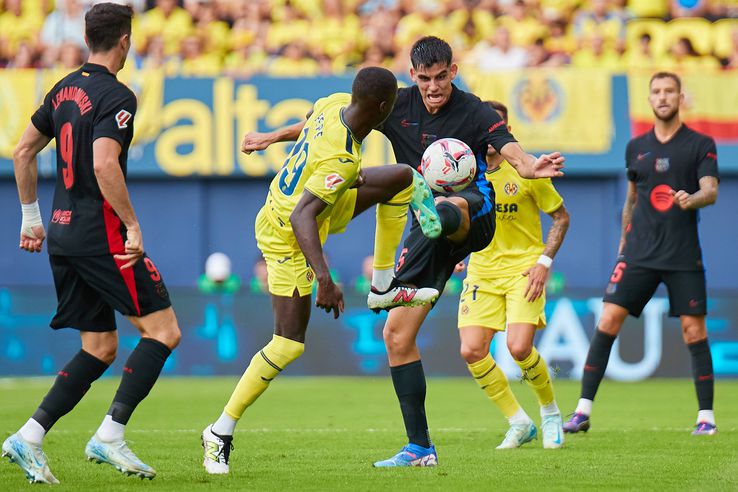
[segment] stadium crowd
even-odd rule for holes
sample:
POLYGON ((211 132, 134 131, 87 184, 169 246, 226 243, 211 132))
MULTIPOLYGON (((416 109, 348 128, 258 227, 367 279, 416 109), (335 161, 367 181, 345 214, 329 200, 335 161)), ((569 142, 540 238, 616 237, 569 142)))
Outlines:
MULTIPOLYGON (((419 36, 433 34, 448 40, 462 63, 487 71, 531 67, 571 65, 577 67, 605 69, 616 73, 634 69, 703 70, 738 69, 738 0, 183 0, 128 0, 137 12, 133 34, 135 68, 159 68, 169 75, 210 76, 226 73, 240 78, 258 74, 287 77, 341 74, 367 65, 381 65, 399 72, 407 71, 408 49, 419 36)), ((85 58, 84 13, 91 3, 87 0, 0 0, 0 68, 77 68, 85 58)))

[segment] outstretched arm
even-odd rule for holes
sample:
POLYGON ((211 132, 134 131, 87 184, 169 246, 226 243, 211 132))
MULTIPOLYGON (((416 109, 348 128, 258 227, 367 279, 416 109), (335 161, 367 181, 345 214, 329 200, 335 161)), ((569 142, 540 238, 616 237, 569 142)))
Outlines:
POLYGON ((274 143, 288 141, 296 141, 300 135, 307 121, 313 113, 312 109, 306 114, 305 119, 292 125, 287 126, 271 132, 250 132, 245 135, 242 141, 241 147, 241 151, 247 155, 254 151, 264 150, 274 143))
POLYGON ((41 133, 33 124, 29 124, 25 130, 13 154, 13 162, 16 181, 23 214, 20 236, 20 242, 19 247, 29 252, 40 252, 45 238, 45 232, 37 200, 37 154, 50 142, 51 138, 41 133))
POLYGON ((550 264, 558 251, 564 239, 570 223, 570 215, 563 204, 557 209, 549 214, 553 220, 547 236, 545 247, 540 260, 523 274, 528 276, 528 283, 526 288, 525 295, 528 301, 532 302, 539 298, 544 291, 550 270, 550 264))
POLYGON ((694 193, 690 194, 683 190, 676 191, 672 190, 673 198, 674 202, 683 210, 692 210, 702 208, 716 203, 718 192, 718 179, 713 176, 703 176, 699 181, 700 189, 694 193))
POLYGON ((534 156, 525 152, 517 142, 509 142, 503 146, 500 150, 501 155, 513 166, 521 177, 530 179, 535 178, 558 177, 563 176, 563 172, 561 172, 565 158, 558 152, 550 154, 543 154, 537 158, 534 156))
POLYGON ((316 306, 323 309, 327 312, 333 311, 334 318, 338 318, 339 312, 343 312, 344 308, 343 293, 332 281, 328 266, 323 255, 323 251, 318 229, 317 218, 325 208, 327 204, 307 190, 305 190, 300 200, 290 216, 290 222, 295 236, 302 252, 315 273, 318 284, 316 300, 316 306))

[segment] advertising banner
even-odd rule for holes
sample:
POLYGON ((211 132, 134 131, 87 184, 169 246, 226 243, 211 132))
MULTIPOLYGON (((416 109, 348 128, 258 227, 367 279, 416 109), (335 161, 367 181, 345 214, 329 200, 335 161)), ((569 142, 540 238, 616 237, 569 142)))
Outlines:
MULTIPOLYGON (((254 353, 270 339, 273 325, 269 296, 252 294, 204 295, 194 289, 180 288, 170 291, 183 334, 182 342, 167 363, 164 374, 175 375, 240 374, 254 353)), ((53 375, 80 347, 76 330, 66 329, 55 332, 47 326, 56 306, 52 289, 0 289, 0 376, 53 375)), ((365 296, 346 294, 346 312, 337 321, 318 309, 313 313, 307 337, 305 354, 288 369, 294 375, 374 375, 387 373, 387 362, 381 331, 387 314, 377 315, 367 310, 365 296)), ((640 319, 628 318, 612 352, 607 375, 615 380, 634 381, 652 377, 691 377, 688 352, 683 343, 678 319, 668 317, 668 300, 657 296, 646 307, 640 319)), ((570 292, 549 300, 546 311, 548 326, 537 334, 536 345, 558 378, 580 378, 591 336, 601 309, 601 292, 570 292)), ((457 297, 442 297, 422 328, 418 340, 426 372, 433 376, 466 376, 468 370, 459 355, 458 331, 456 325, 457 297)), ((716 377, 738 377, 738 309, 728 293, 712 296, 709 306, 708 328, 716 377)), ((496 335, 492 351, 494 358, 511 378, 519 377, 519 370, 506 351, 504 332, 496 335)), ((137 332, 124 319, 119 319, 120 353, 117 361, 124 361, 139 339, 137 332)), ((121 372, 118 366, 111 373, 121 372)))

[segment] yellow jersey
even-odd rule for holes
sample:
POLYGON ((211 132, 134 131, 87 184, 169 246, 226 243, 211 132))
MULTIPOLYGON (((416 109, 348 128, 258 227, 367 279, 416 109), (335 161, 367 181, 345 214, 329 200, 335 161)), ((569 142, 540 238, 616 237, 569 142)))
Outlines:
POLYGON ((485 278, 495 278, 506 277, 520 274, 535 263, 544 250, 539 212, 551 213, 561 207, 563 199, 555 189, 550 179, 527 179, 520 177, 516 170, 507 162, 503 161, 500 167, 486 174, 488 181, 492 184, 495 191, 496 211, 496 228, 493 240, 485 249, 471 254, 468 269, 469 276, 485 278))
POLYGON ((361 143, 355 138, 343 119, 343 110, 351 102, 351 95, 346 93, 337 93, 316 101, 311 115, 281 169, 271 182, 268 195, 264 209, 272 225, 281 230, 288 230, 291 234, 290 216, 305 190, 317 197, 327 204, 326 208, 318 217, 318 225, 322 241, 327 234, 327 219, 332 215, 334 203, 356 182, 361 166, 361 143))

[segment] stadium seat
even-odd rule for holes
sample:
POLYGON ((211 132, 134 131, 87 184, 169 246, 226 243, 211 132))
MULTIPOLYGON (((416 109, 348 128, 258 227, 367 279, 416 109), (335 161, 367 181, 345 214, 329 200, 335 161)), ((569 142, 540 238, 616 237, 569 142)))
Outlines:
POLYGON ((713 26, 707 19, 694 17, 695 18, 681 18, 675 19, 667 23, 666 35, 666 43, 667 49, 674 45, 679 38, 688 38, 697 52, 702 55, 711 54, 713 49, 713 26))
POLYGON ((729 56, 733 53, 733 40, 734 32, 738 32, 738 19, 722 19, 714 23, 712 32, 713 36, 713 44, 715 55, 721 58, 725 58, 729 56))
POLYGON ((654 19, 637 19, 629 21, 626 25, 626 48, 631 50, 638 47, 641 36, 648 33, 651 37, 651 45, 655 56, 660 56, 668 50, 668 46, 666 42, 666 25, 663 21, 654 19))

